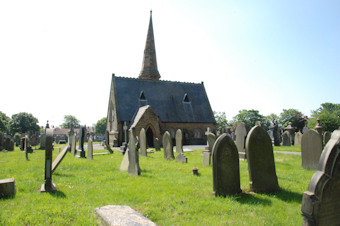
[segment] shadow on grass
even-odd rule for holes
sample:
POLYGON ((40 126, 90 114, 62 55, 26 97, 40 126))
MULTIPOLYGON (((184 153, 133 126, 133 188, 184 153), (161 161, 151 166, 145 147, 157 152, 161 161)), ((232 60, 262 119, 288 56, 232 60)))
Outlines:
POLYGON ((302 198, 303 194, 298 193, 294 192, 281 188, 280 187, 280 191, 271 194, 274 195, 283 201, 287 202, 291 202, 302 203, 302 198))
POLYGON ((61 191, 56 191, 54 192, 49 192, 50 195, 57 198, 66 198, 66 195, 61 191))
POLYGON ((53 173, 54 176, 68 177, 74 177, 74 174, 68 174, 57 172, 53 173))
POLYGON ((253 196, 255 195, 244 193, 243 193, 238 196, 235 196, 235 200, 243 204, 255 205, 259 205, 259 204, 264 206, 268 206, 272 204, 272 202, 270 200, 258 197, 253 196))

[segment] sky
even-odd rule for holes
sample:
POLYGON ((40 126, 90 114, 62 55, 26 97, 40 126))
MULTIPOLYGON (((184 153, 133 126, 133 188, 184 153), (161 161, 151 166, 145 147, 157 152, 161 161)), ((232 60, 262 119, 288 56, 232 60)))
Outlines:
POLYGON ((151 8, 152 13, 158 68, 162 80, 200 83, 203 81, 212 109, 218 112, 225 112, 229 121, 242 109, 259 111, 261 115, 280 114, 285 109, 295 108, 308 116, 324 102, 340 103, 340 0, 277 0, 273 1, 231 0, 127 0, 123 1, 107 0, 90 1, 86 0, 58 1, 44 0, 15 0, 13 1, 0 1, 0 110, 8 116, 21 112, 32 113, 39 121, 39 125, 45 125, 47 120, 55 127, 63 123, 64 115, 72 115, 79 119, 81 124, 89 126, 106 116, 112 75, 137 78, 141 69, 150 13, 151 8))

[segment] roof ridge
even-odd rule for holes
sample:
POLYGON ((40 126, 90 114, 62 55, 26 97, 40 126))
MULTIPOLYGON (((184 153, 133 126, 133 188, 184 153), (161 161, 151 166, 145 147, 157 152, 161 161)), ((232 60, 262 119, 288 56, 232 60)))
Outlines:
POLYGON ((136 80, 146 82, 155 82, 153 83, 162 82, 168 82, 175 83, 190 84, 194 84, 201 85, 203 82, 198 83, 194 82, 179 81, 163 80, 159 80, 143 79, 133 77, 119 76, 115 76, 116 78, 120 78, 132 80, 136 80))

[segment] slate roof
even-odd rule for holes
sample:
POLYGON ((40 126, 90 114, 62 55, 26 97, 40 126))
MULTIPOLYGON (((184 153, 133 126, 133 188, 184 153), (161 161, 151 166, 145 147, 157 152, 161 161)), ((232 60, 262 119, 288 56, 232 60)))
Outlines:
POLYGON ((119 121, 131 121, 141 106, 151 105, 154 110, 162 122, 179 122, 202 123, 216 123, 213 114, 205 89, 203 83, 190 83, 155 80, 140 79, 120 77, 115 77, 115 87, 117 98, 117 110, 119 121))

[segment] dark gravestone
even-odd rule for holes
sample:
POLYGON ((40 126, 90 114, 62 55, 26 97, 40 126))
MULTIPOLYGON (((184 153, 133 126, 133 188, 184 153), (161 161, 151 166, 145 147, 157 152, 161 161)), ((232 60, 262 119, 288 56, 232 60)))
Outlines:
POLYGON ((295 136, 294 142, 294 146, 301 146, 301 142, 302 136, 303 135, 300 131, 296 133, 295 136))
POLYGON ((211 162, 212 149, 214 144, 216 140, 216 138, 215 134, 208 132, 206 133, 207 137, 207 143, 208 143, 206 148, 203 152, 203 165, 205 166, 209 166, 211 162))
POLYGON ((45 157, 45 180, 44 184, 42 184, 40 191, 41 192, 55 192, 56 190, 55 186, 52 182, 52 161, 53 141, 53 129, 46 129, 45 157))
POLYGON ((303 225, 340 225, 340 213, 339 215, 340 200, 340 130, 333 131, 333 133, 331 138, 325 147, 319 161, 317 170, 312 177, 308 187, 308 191, 304 192, 302 202, 302 208, 301 208, 303 219, 303 225))
POLYGON ((142 128, 139 135, 140 152, 140 155, 144 157, 147 157, 147 153, 146 138, 145 130, 146 129, 142 128))
POLYGON ((158 151, 162 150, 160 148, 160 143, 158 138, 155 138, 154 141, 155 150, 158 151))
POLYGON ((181 154, 179 153, 183 153, 183 137, 182 132, 179 128, 176 132, 175 138, 176 140, 176 153, 181 154))
POLYGON ((88 140, 88 149, 87 156, 88 160, 93 160, 93 145, 92 136, 90 136, 90 138, 88 140))
POLYGON ((217 196, 221 196, 225 197, 227 195, 231 195, 241 193, 240 184, 239 161, 239 156, 237 148, 234 142, 230 137, 223 133, 217 140, 213 148, 212 155, 212 159, 213 165, 212 163, 213 173, 213 193, 217 196))
POLYGON ((15 145, 14 140, 13 140, 9 138, 9 145, 7 150, 10 151, 14 151, 14 147, 15 145))
POLYGON ((4 148, 4 134, 0 132, 0 150, 1 152, 4 148))
POLYGON ((273 131, 274 145, 276 146, 280 146, 281 141, 280 140, 280 133, 277 121, 275 121, 273 127, 273 131))
POLYGON ((128 150, 129 148, 128 155, 129 164, 128 169, 128 173, 131 175, 137 176, 141 174, 141 170, 139 164, 139 158, 138 149, 137 147, 138 141, 135 134, 135 129, 133 126, 131 129, 130 127, 129 137, 128 150))
POLYGON ((53 162, 52 165, 52 173, 54 172, 61 162, 66 155, 68 151, 68 146, 66 146, 63 150, 57 157, 53 162))
POLYGON ((11 179, 4 179, 0 180, 0 199, 2 198, 6 198, 13 197, 15 194, 15 179, 13 178, 9 178, 11 179))
POLYGON ((168 160, 174 160, 173 147, 172 140, 169 132, 167 131, 166 131, 163 136, 163 144, 164 154, 164 158, 168 160))
POLYGON ((40 148, 38 149, 45 150, 46 146, 46 134, 42 134, 40 137, 40 148))
POLYGON ((78 146, 79 150, 77 150, 77 153, 76 158, 85 158, 84 142, 85 140, 86 127, 85 126, 81 126, 80 130, 79 131, 79 142, 78 146))
POLYGON ((247 137, 246 144, 246 149, 248 160, 249 179, 250 187, 251 191, 262 193, 268 193, 276 191, 279 189, 275 166, 272 143, 270 138, 267 132, 261 127, 255 125, 250 131, 247 137))
POLYGON ((239 158, 244 159, 246 159, 247 158, 245 150, 245 139, 247 135, 247 132, 246 127, 244 122, 241 122, 237 125, 235 133, 236 135, 236 145, 238 150, 239 156, 239 158))
POLYGON ((322 140, 320 134, 315 130, 311 129, 307 131, 307 132, 303 134, 301 142, 301 149, 302 167, 309 170, 316 170, 321 155, 322 149, 322 140))
POLYGON ((325 146, 330 139, 332 134, 329 132, 327 131, 323 133, 323 145, 325 146))
POLYGON ((282 135, 282 146, 291 146, 291 136, 289 132, 287 131, 285 131, 282 135))

